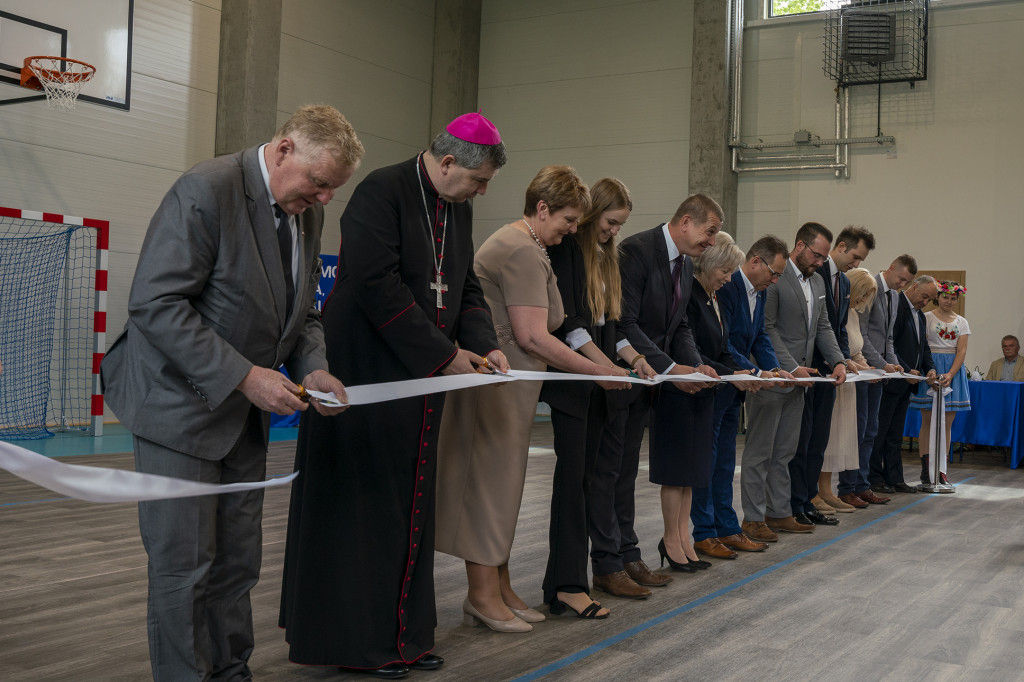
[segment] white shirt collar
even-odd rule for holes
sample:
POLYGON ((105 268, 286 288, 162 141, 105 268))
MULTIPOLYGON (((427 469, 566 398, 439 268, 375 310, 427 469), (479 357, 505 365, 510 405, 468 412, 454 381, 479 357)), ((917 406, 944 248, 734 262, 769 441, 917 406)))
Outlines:
POLYGON ((668 223, 663 224, 663 232, 666 243, 667 250, 670 263, 674 261, 677 257, 681 255, 670 234, 668 223))
POLYGON ((830 270, 832 278, 835 279, 839 273, 837 267, 833 259, 830 254, 826 262, 828 263, 830 270))
POLYGON ((270 178, 264 155, 264 151, 268 144, 265 144, 260 146, 257 153, 262 177, 264 181, 268 197, 272 208, 277 205, 270 188, 270 178))
POLYGON ((791 257, 788 260, 789 263, 792 264, 795 271, 798 279, 801 284, 807 282, 807 280, 799 269, 794 262, 791 257))
POLYGON ((743 271, 742 266, 739 271, 743 280, 748 297, 752 294, 756 295, 756 290, 743 271))
POLYGON ((883 289, 882 290, 883 293, 887 293, 891 290, 886 281, 884 275, 884 271, 880 273, 880 278, 883 289))

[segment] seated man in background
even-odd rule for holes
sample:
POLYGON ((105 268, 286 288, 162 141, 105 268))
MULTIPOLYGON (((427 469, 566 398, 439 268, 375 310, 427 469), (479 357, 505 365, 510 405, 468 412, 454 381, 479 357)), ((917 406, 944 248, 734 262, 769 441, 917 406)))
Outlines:
POLYGON ((1004 358, 993 361, 985 378, 987 380, 1024 382, 1024 359, 1019 354, 1020 347, 1019 340, 1013 335, 1003 336, 1001 343, 1004 358))

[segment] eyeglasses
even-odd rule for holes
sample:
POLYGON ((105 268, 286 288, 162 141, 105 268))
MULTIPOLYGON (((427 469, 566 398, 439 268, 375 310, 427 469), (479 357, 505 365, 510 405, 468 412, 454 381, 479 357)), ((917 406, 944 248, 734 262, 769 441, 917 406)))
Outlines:
POLYGON ((772 267, 762 258, 761 261, 769 271, 771 274, 771 281, 775 282, 781 277, 782 273, 774 271, 772 267))
POLYGON ((828 254, 821 254, 815 251, 808 246, 807 249, 815 258, 818 261, 824 262, 828 258, 828 254))

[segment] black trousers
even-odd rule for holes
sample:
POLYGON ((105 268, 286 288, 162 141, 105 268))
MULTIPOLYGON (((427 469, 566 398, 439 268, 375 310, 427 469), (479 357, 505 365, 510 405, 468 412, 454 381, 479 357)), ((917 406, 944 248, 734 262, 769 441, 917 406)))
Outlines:
POLYGON ((878 417, 878 430, 871 456, 869 480, 872 485, 893 485, 905 483, 902 464, 901 449, 905 421, 911 393, 909 386, 903 385, 899 391, 883 391, 880 403, 878 417))
POLYGON ((635 483, 638 471, 639 454, 651 404, 650 389, 635 386, 628 391, 606 393, 600 398, 606 404, 589 485, 587 504, 593 575, 607 575, 624 570, 624 564, 640 560, 641 554, 634 528, 635 510, 635 483))
POLYGON ((815 510, 811 501, 818 493, 818 478, 823 466, 824 454, 829 441, 831 420, 835 399, 835 387, 829 384, 815 383, 806 391, 803 409, 800 438, 796 454, 789 464, 791 483, 791 507, 794 515, 815 510))
POLYGON ((587 490, 597 442, 600 437, 604 408, 603 390, 596 388, 588 396, 587 409, 582 416, 574 415, 551 406, 551 415, 556 463, 553 479, 549 530, 549 553, 543 585, 544 599, 547 604, 555 599, 558 591, 573 593, 589 592, 587 565, 588 543, 587 518, 587 490))

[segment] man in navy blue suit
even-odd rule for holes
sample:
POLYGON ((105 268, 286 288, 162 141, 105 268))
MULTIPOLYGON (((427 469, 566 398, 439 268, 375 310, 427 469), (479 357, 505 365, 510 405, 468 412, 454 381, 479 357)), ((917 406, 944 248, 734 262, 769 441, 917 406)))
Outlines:
MULTIPOLYGON (((817 510, 812 501, 818 494, 818 483, 829 438, 832 414, 835 398, 835 386, 828 383, 815 383, 806 391, 799 444, 796 455, 789 464, 792 489, 791 497, 793 514, 801 524, 808 522, 817 525, 837 525, 839 521, 817 510)), ((871 232, 860 226, 847 225, 836 238, 828 258, 815 274, 824 280, 826 292, 825 300, 828 318, 844 358, 850 360, 847 326, 850 290, 850 282, 845 273, 861 264, 876 244, 871 232)), ((823 377, 831 371, 820 350, 815 349, 812 365, 823 377)))
MULTIPOLYGON (((744 536, 733 505, 733 485, 736 455, 736 438, 744 393, 725 383, 715 395, 712 481, 708 488, 694 488, 691 512, 695 547, 699 553, 718 558, 737 558, 736 551, 763 551, 768 545, 744 536)), ((787 245, 775 236, 769 235, 756 241, 747 253, 745 262, 717 293, 719 307, 729 329, 729 350, 741 368, 751 370, 756 374, 778 372, 786 378, 793 378, 788 373, 779 370, 779 363, 770 340, 764 330, 764 311, 765 291, 783 272, 789 251, 787 245)), ((770 530, 763 540, 775 541, 770 530)))

